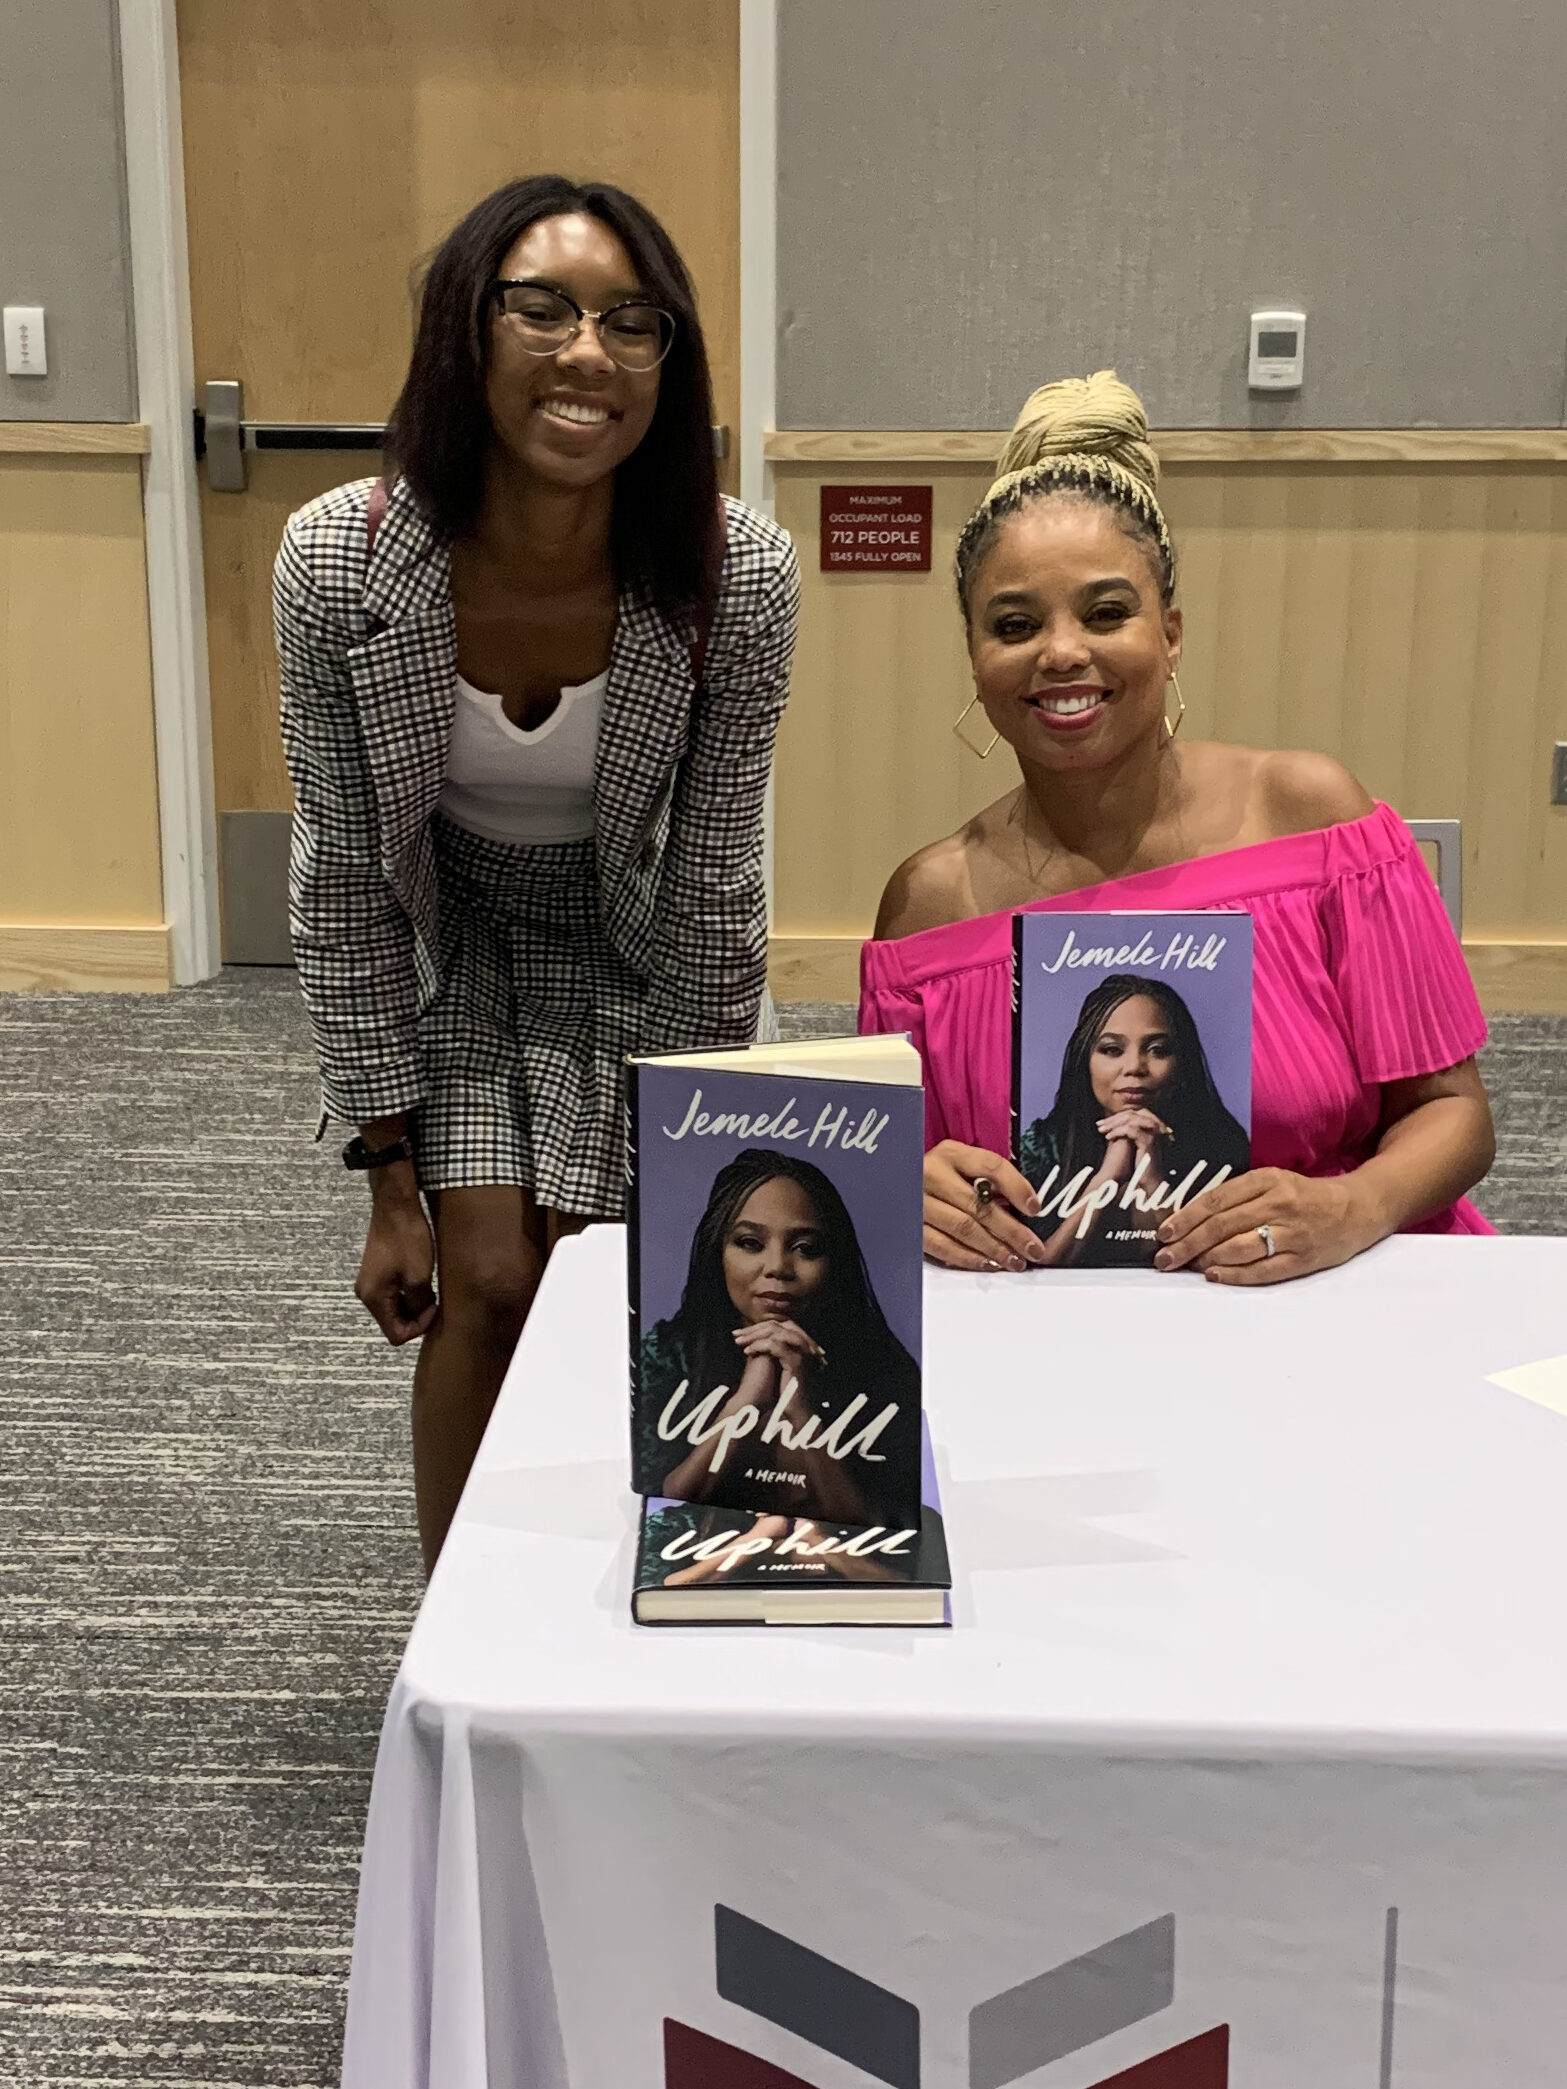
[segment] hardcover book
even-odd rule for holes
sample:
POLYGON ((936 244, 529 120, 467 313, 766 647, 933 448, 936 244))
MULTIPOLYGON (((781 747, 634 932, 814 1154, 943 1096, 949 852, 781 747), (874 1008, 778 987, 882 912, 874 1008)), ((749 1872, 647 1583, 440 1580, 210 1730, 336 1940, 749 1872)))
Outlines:
POLYGON ((1034 913, 1014 917, 1012 1140, 1019 1170, 1044 1201, 1042 1216, 1031 1222, 1055 1267, 1150 1267, 1157 1247, 1156 1228, 1171 1210, 1250 1167, 1253 921, 1247 913, 1034 913))
POLYGON ((919 1521, 903 1526, 846 1526, 654 1498, 643 1505, 632 1610, 637 1623, 867 1624, 938 1626, 950 1623, 950 1575, 937 1482, 927 1432, 924 1437, 919 1521))
POLYGON ((920 1490, 923 1098, 919 1057, 906 1038, 882 1036, 632 1060, 628 1184, 633 1484, 642 1495, 838 1526, 919 1525, 920 1490))

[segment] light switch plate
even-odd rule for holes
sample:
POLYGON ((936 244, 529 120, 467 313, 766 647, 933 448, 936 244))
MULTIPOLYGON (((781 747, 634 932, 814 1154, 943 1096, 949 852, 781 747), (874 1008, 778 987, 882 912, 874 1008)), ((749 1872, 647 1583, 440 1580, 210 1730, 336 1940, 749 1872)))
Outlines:
POLYGON ((1551 804, 1561 806, 1567 805, 1567 742, 1558 741, 1553 748, 1551 804))
POLYGON ((47 375, 47 362, 44 307, 8 305, 3 308, 3 324, 6 373, 14 377, 41 377, 47 375))

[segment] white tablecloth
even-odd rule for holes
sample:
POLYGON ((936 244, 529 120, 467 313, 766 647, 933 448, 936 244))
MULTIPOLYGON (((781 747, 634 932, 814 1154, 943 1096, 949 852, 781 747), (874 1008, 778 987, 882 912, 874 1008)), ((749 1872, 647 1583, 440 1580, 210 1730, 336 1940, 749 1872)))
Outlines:
MULTIPOLYGON (((926 1385, 956 1576, 952 1631, 633 1628, 628 1614, 635 1504, 628 1491, 623 1232, 603 1227, 562 1245, 551 1265, 394 1686, 373 1789, 353 1963, 344 2079, 350 2089, 659 2089, 667 2018, 823 2088, 1088 2088, 1227 2027, 1238 2089, 1547 2089, 1567 2081, 1567 1415, 1491 1376, 1567 1353, 1567 1240, 1396 1240, 1330 1275, 1262 1292, 1120 1273, 928 1277, 926 1385), (859 1988, 833 2012, 833 1966, 888 1993, 892 2032, 859 1988)), ((1133 2089, 1223 2081, 1195 2059, 1129 2077, 1133 2089)), ((740 2063, 670 2082, 756 2082, 740 2063)))

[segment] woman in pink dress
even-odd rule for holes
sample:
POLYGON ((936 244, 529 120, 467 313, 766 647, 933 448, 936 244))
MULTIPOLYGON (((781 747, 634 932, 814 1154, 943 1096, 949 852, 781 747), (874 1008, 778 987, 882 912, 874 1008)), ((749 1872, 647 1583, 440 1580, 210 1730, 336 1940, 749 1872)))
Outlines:
POLYGON ((1238 1285, 1278 1281, 1341 1264, 1395 1231, 1490 1232, 1466 1196, 1494 1158, 1490 1110, 1474 1059, 1487 1033, 1460 948, 1407 826, 1329 757, 1175 740, 1181 711, 1166 719, 1183 640, 1170 537, 1156 498, 1158 467, 1137 396, 1105 372, 1045 387, 1025 405, 992 488, 959 540, 957 570, 979 711, 1017 756, 1023 783, 951 835, 916 852, 891 878, 862 961, 861 1031, 909 1031, 924 1058, 927 1099, 925 1251, 950 1267, 1024 1269, 1044 1259, 1039 1240, 1014 1214, 1038 1210, 1034 1193, 1008 1157, 1012 913, 1018 910, 1240 910, 1252 914, 1255 936, 1252 1169, 1193 1199, 1161 1226, 1156 1266, 1238 1285))

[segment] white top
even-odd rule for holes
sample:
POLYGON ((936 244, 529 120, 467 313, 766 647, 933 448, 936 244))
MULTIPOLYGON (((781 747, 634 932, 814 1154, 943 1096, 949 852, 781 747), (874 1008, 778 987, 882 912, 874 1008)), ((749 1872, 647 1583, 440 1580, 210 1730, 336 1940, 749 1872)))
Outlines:
POLYGON ((535 730, 523 730, 506 717, 499 695, 477 689, 459 675, 456 684, 456 708, 439 810, 456 825, 487 839, 509 844, 559 844, 592 837, 596 826, 593 787, 597 743, 608 676, 607 670, 584 684, 564 688, 554 712, 535 730))

